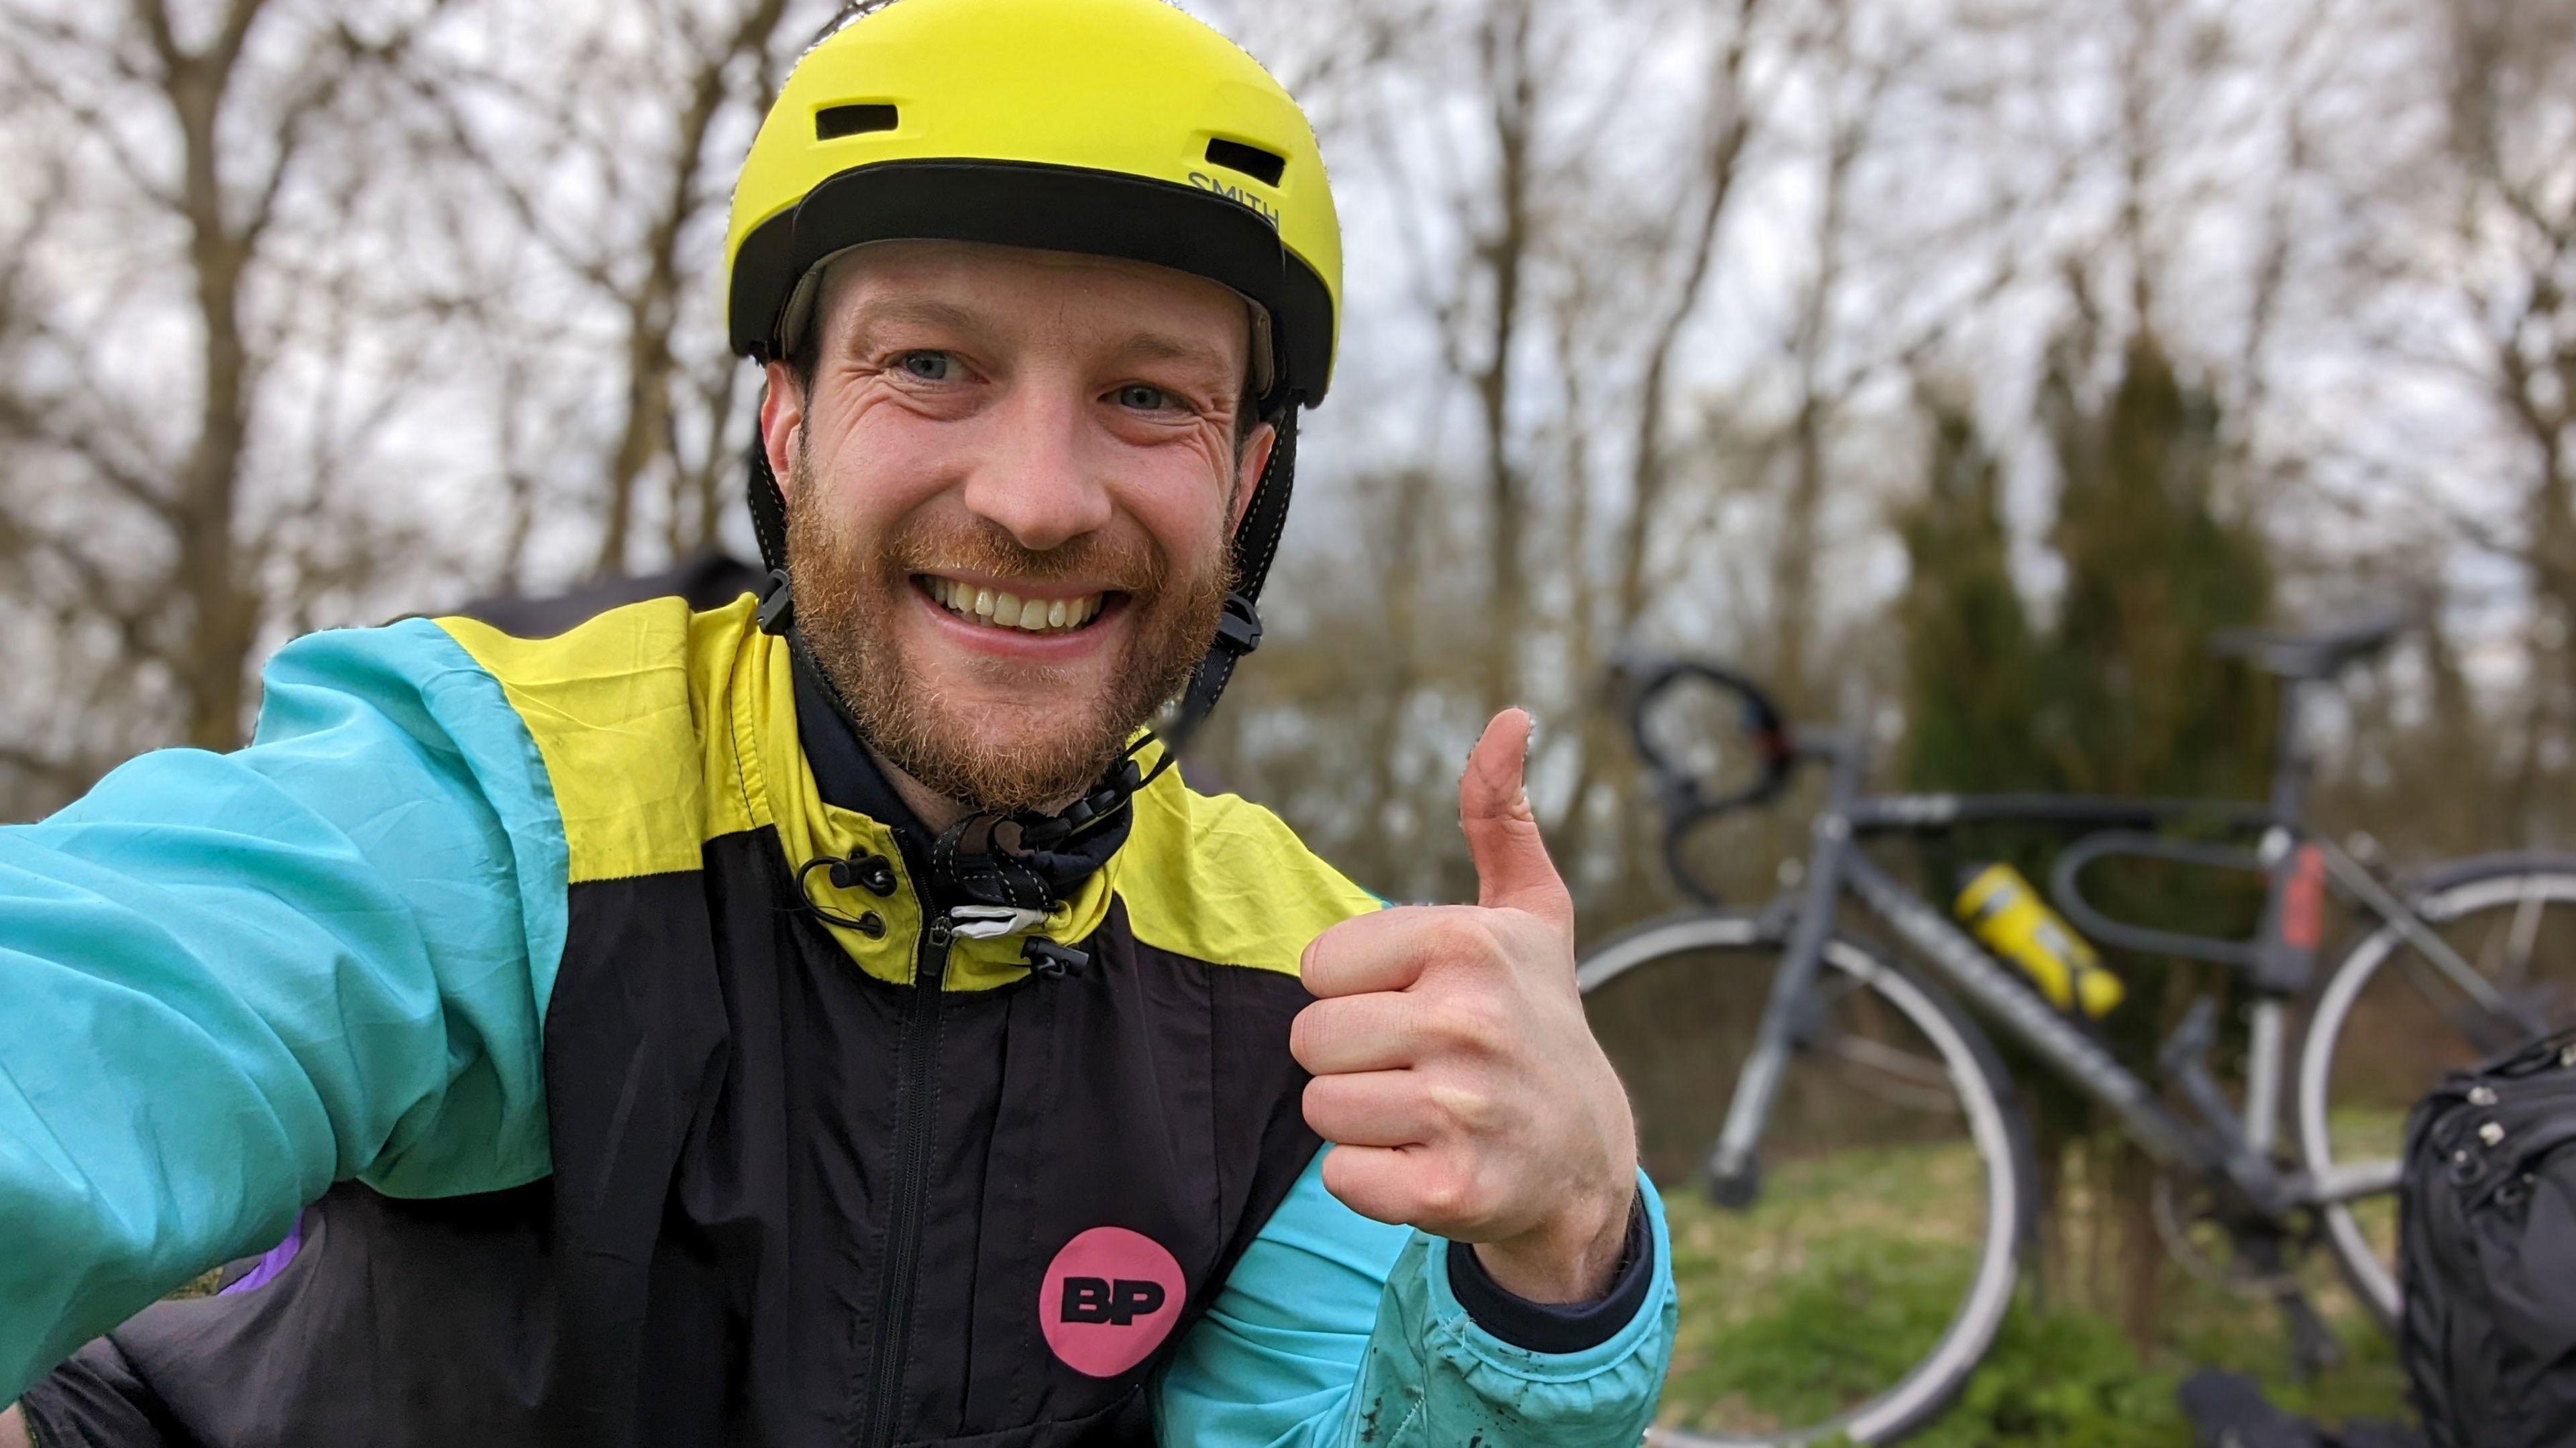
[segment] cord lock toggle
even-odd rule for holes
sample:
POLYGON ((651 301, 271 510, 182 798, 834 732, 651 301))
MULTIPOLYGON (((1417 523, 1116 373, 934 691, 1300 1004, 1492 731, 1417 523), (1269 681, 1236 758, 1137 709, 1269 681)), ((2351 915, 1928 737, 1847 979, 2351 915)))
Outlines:
POLYGON ((1079 974, 1087 968, 1090 958, 1087 952, 1042 938, 1032 937, 1025 942, 1023 962, 1036 974, 1053 980, 1079 974))

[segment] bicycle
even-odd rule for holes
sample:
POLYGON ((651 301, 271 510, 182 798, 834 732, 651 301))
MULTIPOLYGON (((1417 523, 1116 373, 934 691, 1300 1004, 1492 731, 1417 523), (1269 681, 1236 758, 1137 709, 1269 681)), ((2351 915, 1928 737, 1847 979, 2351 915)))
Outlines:
MULTIPOLYGON (((2569 995, 2534 969, 2576 960, 2576 857, 2516 853, 2470 857, 2398 884, 2307 829, 2306 705, 2342 669, 2383 649, 2403 627, 2394 616, 2318 636, 2236 633, 2215 642, 2281 682, 2274 776, 2268 802, 2047 795, 1865 794, 1868 742, 1859 730, 1796 730, 1753 682, 1716 664, 1668 659, 1630 668, 1628 724, 1665 807, 1664 862, 1697 905, 1629 930, 1584 956, 1578 978, 1597 1014, 1611 982, 1679 967, 1774 962, 1765 1003, 1751 1034, 1713 1024, 1714 1049, 1743 1052, 1732 1072, 1698 1054, 1666 1071, 1669 1098, 1733 1077, 1705 1178, 1728 1237, 1709 1246, 1729 1275, 1728 1322, 1770 1313, 1819 1339, 1847 1320, 1816 1380, 1738 1386, 1696 1426, 1658 1430, 1670 1445, 1797 1444, 1840 1433, 1859 1443, 1887 1443, 1922 1425, 1962 1387, 2004 1321, 2036 1223, 2036 1169, 2023 1116, 1980 1018, 2109 1114, 2161 1169, 2154 1200, 2168 1248, 2231 1272, 2286 1311, 2303 1362, 2334 1346, 2288 1261, 2320 1235, 2360 1301, 2386 1325, 2398 1311, 2392 1210, 2402 1109, 2443 1070, 2570 1023, 2569 995), (2144 1075, 2109 1050, 2078 1008, 2063 1007, 1861 848, 1870 839, 1922 838, 1995 823, 2048 827, 2071 835, 2050 873, 2049 898, 2090 942, 2231 967, 2249 988, 2242 1102, 2231 1102, 2205 1061, 2218 1035, 2212 999, 2199 999, 2144 1075), (1683 842, 1715 817, 1773 800, 1806 762, 1828 771, 1810 848, 1790 888, 1759 912, 1727 911, 1688 866, 1683 842), (2252 872, 2263 884, 2262 924, 2250 939, 2220 939, 2111 919, 2080 888, 2088 867, 2117 858, 2252 872), (1755 759, 1751 782, 1717 790, 1681 757, 1723 755, 1725 742, 1707 733, 1671 749, 1649 727, 1660 701, 1687 684, 1734 696, 1755 759), (2326 969, 2294 1061, 2287 1046, 2292 1006, 2316 975, 2324 900, 2340 899, 2363 927, 2326 969), (1875 1174, 1869 1198, 1907 1208, 1844 1239, 1820 1226, 1859 1197, 1850 1180, 1875 1174), (1841 922, 1843 904, 1887 929, 1903 958, 1841 922), (2288 1075, 2296 1150, 2282 1152, 2277 1125, 2288 1075), (2177 838, 2183 825, 2220 838, 2177 838)), ((1665 1033, 1675 1006, 1648 1001, 1665 1033)))

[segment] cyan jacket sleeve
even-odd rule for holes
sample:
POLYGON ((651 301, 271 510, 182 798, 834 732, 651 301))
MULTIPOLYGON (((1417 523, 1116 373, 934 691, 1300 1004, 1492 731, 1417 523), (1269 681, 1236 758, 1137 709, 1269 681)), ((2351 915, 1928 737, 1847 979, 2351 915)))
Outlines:
POLYGON ((1246 1252, 1159 1384, 1161 1442, 1222 1448, 1424 1448, 1477 1442, 1485 1448, 1633 1448, 1650 1422, 1669 1361, 1676 1321, 1669 1244, 1660 1201, 1641 1173, 1639 1187, 1651 1244, 1653 1283, 1633 1317, 1603 1342, 1573 1353, 1534 1352, 1503 1341, 1471 1318, 1450 1287, 1444 1240, 1361 1218, 1323 1189, 1319 1154, 1246 1252))
POLYGON ((0 830, 0 1267, 0 1404, 78 1345, 202 1270, 272 1244, 331 1182, 358 1177, 395 1196, 500 1189, 547 1172, 539 1029, 564 933, 565 841, 538 753, 496 684, 436 625, 416 620, 385 629, 314 635, 284 648, 268 668, 256 742, 229 756, 178 749, 136 758, 49 820, 0 830))

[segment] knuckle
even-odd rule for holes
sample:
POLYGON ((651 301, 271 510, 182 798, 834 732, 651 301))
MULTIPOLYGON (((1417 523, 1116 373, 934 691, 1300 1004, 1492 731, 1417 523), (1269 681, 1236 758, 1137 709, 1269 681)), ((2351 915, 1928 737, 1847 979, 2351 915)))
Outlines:
POLYGON ((1424 922, 1425 942, 1440 959, 1458 963, 1470 963, 1484 958, 1491 950, 1494 939, 1489 925, 1478 916, 1483 912, 1463 908, 1443 911, 1424 922))
POLYGON ((1429 1033, 1450 1047, 1481 1052, 1493 1049, 1501 1044, 1505 1036, 1502 1012, 1490 997, 1481 993, 1466 992, 1451 994, 1426 1009, 1426 1027, 1429 1033))
POLYGON ((1441 1046, 1453 1048, 1472 1042, 1479 1025, 1472 1009, 1465 1001, 1452 997, 1428 1004, 1420 1012, 1420 1028, 1422 1035, 1441 1046))
POLYGON ((1499 1103, 1493 1094, 1472 1084, 1445 1080, 1426 1088, 1432 1107, 1440 1117, 1452 1125, 1469 1134, 1487 1133, 1501 1116, 1499 1103))
POLYGON ((1420 1208, 1425 1216, 1440 1221, 1460 1220, 1468 1189, 1462 1176, 1454 1170, 1444 1168, 1430 1173, 1420 1186, 1420 1208))
POLYGON ((1477 1171, 1469 1163, 1453 1162, 1432 1173, 1423 1188, 1426 1212, 1438 1220, 1456 1226, 1471 1226, 1490 1218, 1492 1194, 1477 1171))
POLYGON ((1460 1212, 1470 1220, 1480 1222, 1489 1221, 1498 1216, 1505 1197, 1492 1172, 1480 1170, 1470 1170, 1465 1173, 1461 1189, 1460 1212))

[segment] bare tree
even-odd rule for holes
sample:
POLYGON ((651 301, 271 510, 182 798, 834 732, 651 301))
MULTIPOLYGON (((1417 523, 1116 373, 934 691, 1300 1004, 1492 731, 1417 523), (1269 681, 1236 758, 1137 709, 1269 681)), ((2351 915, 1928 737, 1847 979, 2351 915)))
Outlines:
POLYGON ((0 452, 16 577, 58 632, 12 639, 22 654, 45 655, 61 699, 114 709, 115 722, 16 750, 21 776, 76 787, 135 744, 161 738, 226 748, 240 737, 250 663, 267 627, 375 546, 342 525, 311 527, 318 500, 283 478, 254 479, 257 466, 312 478, 379 439, 362 417, 338 416, 338 435, 305 434, 303 456, 264 447, 301 322, 295 302, 349 280, 305 247, 312 231, 352 212, 369 177, 344 139, 443 7, 437 0, 320 14, 277 0, 245 0, 182 11, 161 0, 110 9, 19 7, 0 20, 0 62, 13 97, 6 144, 54 184, 20 233, 10 303, 0 321, 0 452))
MULTIPOLYGON (((1867 44, 1839 24, 1848 7, 1825 0, 1614 6, 1577 13, 1503 3, 1440 6, 1380 41, 1373 95, 1364 87, 1326 148, 1360 197, 1385 203, 1413 305, 1435 369, 1399 402, 1432 438, 1422 465, 1369 471, 1406 477, 1429 505, 1402 515, 1430 536, 1389 559, 1374 596, 1400 598, 1404 701, 1384 715, 1410 727, 1348 739, 1353 767, 1321 771, 1398 789, 1406 817, 1441 818, 1462 737, 1504 702, 1532 703, 1552 724, 1538 754, 1541 799, 1582 878, 1633 901, 1646 832, 1625 740, 1599 696, 1614 651, 1688 618, 1744 630, 1720 648, 1779 659, 1770 629, 1789 629, 1801 655, 1829 630, 1811 615, 1828 495, 1859 492, 1828 444, 1839 406, 1903 349, 1860 347, 1839 252, 1875 112, 1910 43, 1902 25, 1880 24, 1867 44), (1730 401, 1714 405, 1704 321, 1725 287, 1729 241, 1758 248, 1774 239, 1743 208, 1773 204, 1811 181, 1825 266, 1802 280, 1800 306, 1771 333, 1735 344, 1730 401), (1785 605, 1731 592, 1746 570, 1727 550, 1746 541, 1731 501, 1753 501, 1774 530, 1754 546, 1785 605), (1806 415, 1804 478, 1779 470, 1806 415), (1472 441, 1454 454, 1435 440, 1453 419, 1472 441), (1765 394, 1802 399, 1782 412, 1765 394)), ((1455 850, 1410 847, 1385 867, 1423 891, 1462 885, 1455 850)), ((1286 776, 1261 772, 1238 730, 1227 767, 1287 793, 1286 776)), ((1246 681, 1279 676, 1298 616, 1284 613, 1271 653, 1246 681)), ((1368 354, 1373 313, 1354 308, 1347 352, 1368 354)), ((1333 647, 1371 625, 1331 613, 1333 647)), ((1385 842, 1357 834, 1363 870, 1385 842)), ((1320 565, 1346 578, 1356 557, 1320 565)), ((1369 509, 1328 496, 1312 506, 1369 509)))
MULTIPOLYGON (((486 49, 476 59, 419 80, 417 102, 440 115, 446 135, 526 243, 533 265, 485 300, 487 322, 513 367, 503 468, 514 477, 552 474, 571 515, 598 519, 588 570, 605 576, 711 544, 720 530, 756 376, 727 349, 709 280, 715 274, 734 165, 800 42, 814 33, 834 8, 817 0, 656 0, 653 4, 562 15, 542 46, 486 49), (563 456, 562 441, 519 417, 532 404, 553 415, 603 419, 564 463, 548 469, 527 456, 563 456), (563 67, 576 56, 582 84, 565 85, 563 67), (536 365, 551 352, 565 355, 566 365, 536 365), (586 488, 563 474, 589 471, 586 488)), ((526 586, 524 540, 502 557, 495 585, 526 586)))
POLYGON ((2576 624, 2576 16, 2558 7, 2508 4, 2500 0, 2451 0, 2441 8, 2449 54, 2446 140, 2461 182, 2456 223, 2461 251, 2478 261, 2461 277, 2461 309, 2481 324, 2490 396, 2525 451, 2524 560, 2536 600, 2526 638, 2532 666, 2513 792, 2524 803, 2520 833, 2535 835, 2542 798, 2569 770, 2569 732, 2576 727, 2576 651, 2568 636, 2576 624))

